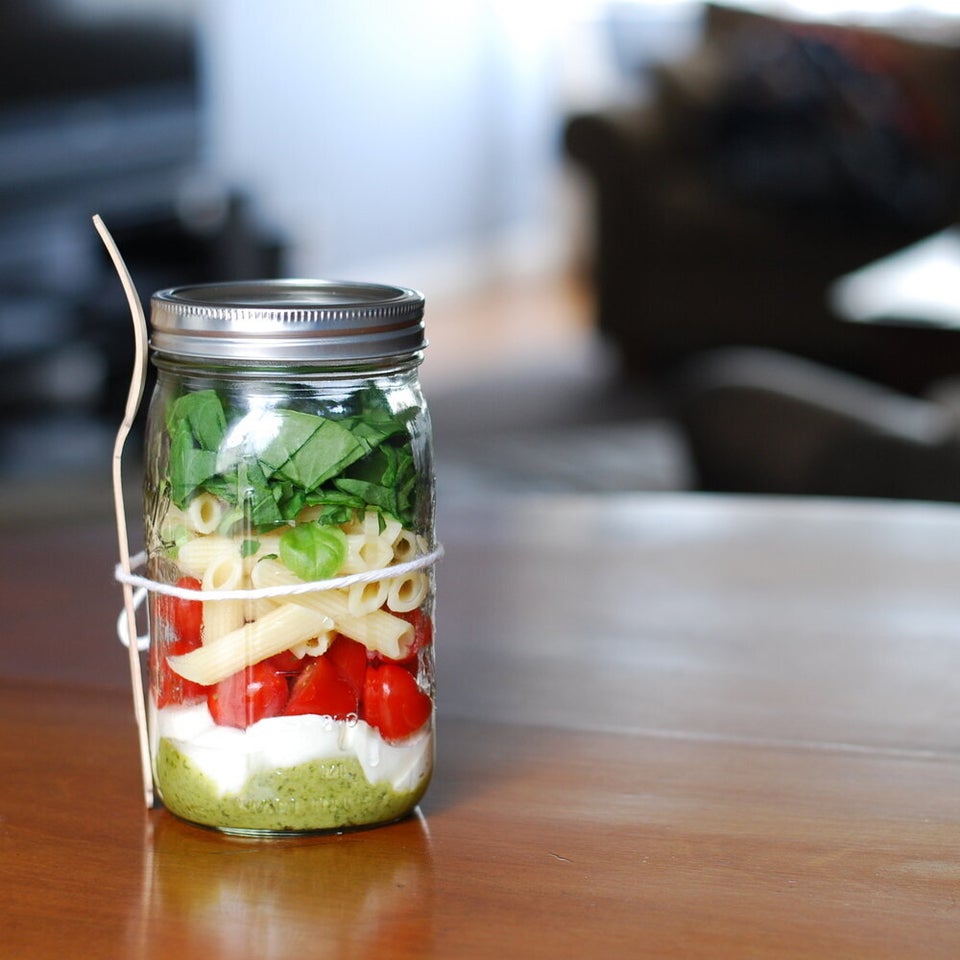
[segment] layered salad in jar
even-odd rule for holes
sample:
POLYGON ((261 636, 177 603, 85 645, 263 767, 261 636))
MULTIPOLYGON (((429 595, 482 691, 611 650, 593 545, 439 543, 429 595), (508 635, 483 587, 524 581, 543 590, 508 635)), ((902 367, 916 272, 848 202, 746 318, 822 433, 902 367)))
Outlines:
POLYGON ((432 567, 432 484, 417 422, 421 409, 393 410, 382 391, 369 387, 337 417, 308 411, 275 400, 232 409, 229 396, 215 389, 199 389, 158 404, 164 423, 150 434, 161 439, 148 457, 147 521, 149 575, 174 590, 152 592, 149 711, 151 751, 157 795, 172 813, 196 823, 238 833, 292 833, 342 829, 389 822, 409 814, 424 793, 432 772, 434 696, 432 567))

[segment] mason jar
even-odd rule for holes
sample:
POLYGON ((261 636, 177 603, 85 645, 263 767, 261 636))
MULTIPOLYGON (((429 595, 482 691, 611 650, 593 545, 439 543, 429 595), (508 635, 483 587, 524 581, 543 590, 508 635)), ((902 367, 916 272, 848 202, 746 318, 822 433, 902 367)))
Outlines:
POLYGON ((434 536, 435 491, 429 418, 417 375, 425 344, 422 295, 414 290, 377 284, 284 280, 178 287, 151 297, 151 358, 158 375, 148 415, 145 460, 145 537, 150 596, 149 740, 156 794, 170 812, 188 821, 240 835, 278 835, 341 830, 396 821, 411 812, 427 789, 434 758, 434 563, 440 552, 434 536))

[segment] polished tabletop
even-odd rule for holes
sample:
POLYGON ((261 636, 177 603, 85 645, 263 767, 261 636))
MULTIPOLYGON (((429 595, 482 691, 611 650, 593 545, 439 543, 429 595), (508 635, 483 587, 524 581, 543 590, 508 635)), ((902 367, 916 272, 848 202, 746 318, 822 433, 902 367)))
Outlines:
POLYGON ((960 508, 949 505, 644 494, 593 496, 534 496, 443 504, 439 531, 448 552, 438 572, 439 749, 436 777, 415 818, 365 832, 274 842, 232 840, 142 807, 135 731, 123 651, 113 631, 122 596, 111 575, 117 549, 110 522, 14 524, 0 530, 4 557, 0 676, 0 955, 14 957, 463 957, 957 958, 960 944, 960 508))

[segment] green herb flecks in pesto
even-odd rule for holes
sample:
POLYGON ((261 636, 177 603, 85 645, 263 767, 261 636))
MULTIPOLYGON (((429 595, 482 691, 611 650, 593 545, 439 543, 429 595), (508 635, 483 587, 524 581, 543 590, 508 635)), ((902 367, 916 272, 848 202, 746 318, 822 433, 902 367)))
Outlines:
POLYGON ((412 810, 425 791, 429 780, 427 775, 412 791, 398 792, 388 783, 370 784, 356 759, 315 760, 292 767, 254 773, 239 792, 220 795, 213 781, 167 739, 160 740, 156 761, 157 786, 164 804, 172 813, 192 822, 225 829, 260 831, 303 831, 326 830, 386 823, 404 816, 412 810))

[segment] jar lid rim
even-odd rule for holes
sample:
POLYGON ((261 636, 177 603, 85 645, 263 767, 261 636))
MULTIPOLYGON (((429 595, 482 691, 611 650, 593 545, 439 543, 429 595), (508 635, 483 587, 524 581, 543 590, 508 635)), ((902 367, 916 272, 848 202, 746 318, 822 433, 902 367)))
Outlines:
POLYGON ((330 361, 337 362, 384 359, 415 354, 426 346, 423 319, 425 296, 412 288, 377 283, 292 278, 178 286, 155 292, 151 298, 151 348, 160 353, 217 359, 330 361))

